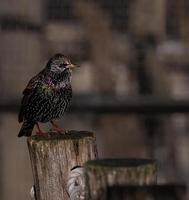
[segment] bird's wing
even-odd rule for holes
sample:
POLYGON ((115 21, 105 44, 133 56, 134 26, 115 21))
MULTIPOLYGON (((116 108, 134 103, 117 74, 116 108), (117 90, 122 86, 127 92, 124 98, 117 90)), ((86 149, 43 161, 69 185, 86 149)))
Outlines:
POLYGON ((43 75, 43 72, 40 72, 39 74, 35 76, 31 79, 26 87, 23 92, 23 98, 22 98, 20 111, 18 117, 18 121, 21 122, 23 121, 24 111, 25 106, 27 106, 28 100, 30 97, 30 96, 38 84, 41 80, 43 75))
POLYGON ((27 96, 28 95, 34 90, 38 83, 40 79, 40 74, 39 74, 35 76, 29 81, 29 82, 23 92, 24 93, 22 94, 27 96))

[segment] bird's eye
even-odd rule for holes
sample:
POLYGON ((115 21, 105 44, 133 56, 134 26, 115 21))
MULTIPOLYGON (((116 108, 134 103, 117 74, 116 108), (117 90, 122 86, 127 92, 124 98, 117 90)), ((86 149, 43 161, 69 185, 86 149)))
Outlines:
POLYGON ((62 68, 67 66, 68 65, 64 63, 59 66, 62 68))

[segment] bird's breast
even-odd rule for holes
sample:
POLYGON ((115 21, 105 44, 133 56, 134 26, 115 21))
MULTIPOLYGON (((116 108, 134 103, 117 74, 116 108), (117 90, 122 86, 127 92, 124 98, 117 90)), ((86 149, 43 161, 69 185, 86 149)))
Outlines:
POLYGON ((58 93, 65 90, 69 88, 69 86, 68 86, 63 82, 57 83, 55 84, 51 82, 50 83, 41 85, 38 89, 38 92, 45 93, 43 94, 51 95, 53 93, 58 93))
POLYGON ((33 94, 30 98, 28 105, 26 108, 25 112, 27 116, 25 116, 26 118, 41 122, 46 122, 52 119, 61 117, 64 113, 65 110, 68 106, 71 100, 72 96, 72 92, 71 85, 66 85, 66 87, 62 84, 52 88, 45 84, 41 85, 37 87, 33 94))

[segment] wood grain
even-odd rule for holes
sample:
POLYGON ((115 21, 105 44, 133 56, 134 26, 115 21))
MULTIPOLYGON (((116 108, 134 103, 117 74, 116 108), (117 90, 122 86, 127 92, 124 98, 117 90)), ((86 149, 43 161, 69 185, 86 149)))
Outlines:
POLYGON ((63 135, 52 135, 47 137, 33 136, 28 139, 28 146, 30 154, 31 161, 32 167, 37 200, 68 200, 69 198, 66 188, 67 179, 71 169, 76 166, 83 166, 84 163, 89 160, 94 159, 97 157, 96 141, 93 133, 82 131, 70 131, 63 135))
POLYGON ((157 173, 157 167, 155 161, 146 159, 105 159, 101 160, 88 161, 85 166, 86 173, 86 177, 87 195, 86 199, 97 200, 107 200, 107 187, 117 185, 144 185, 155 184, 157 179, 156 171, 157 173))

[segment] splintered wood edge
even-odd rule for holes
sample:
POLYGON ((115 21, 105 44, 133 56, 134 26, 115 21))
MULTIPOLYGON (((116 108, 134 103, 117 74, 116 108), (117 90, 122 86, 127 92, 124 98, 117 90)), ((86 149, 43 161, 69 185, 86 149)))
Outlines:
POLYGON ((131 159, 101 159, 91 160, 87 162, 86 161, 85 167, 88 168, 96 168, 94 169, 101 168, 132 168, 146 166, 155 166, 153 167, 157 168, 157 164, 156 160, 150 159, 144 159, 138 158, 140 159, 135 158, 131 159))
POLYGON ((46 141, 50 141, 65 140, 78 140, 86 138, 90 138, 95 139, 94 133, 87 131, 79 131, 71 130, 69 131, 64 134, 59 134, 51 132, 50 131, 48 136, 44 136, 34 135, 30 137, 29 137, 27 141, 30 142, 46 141))

